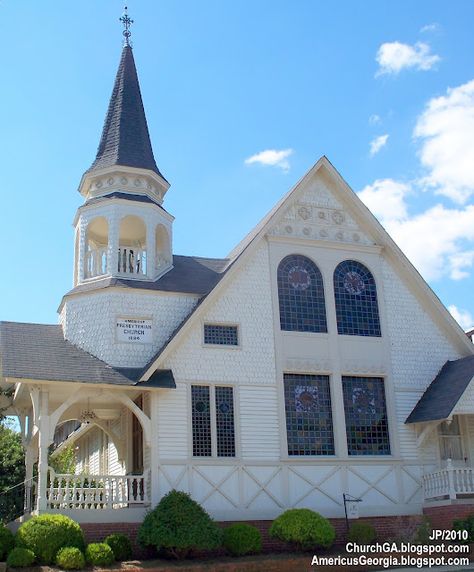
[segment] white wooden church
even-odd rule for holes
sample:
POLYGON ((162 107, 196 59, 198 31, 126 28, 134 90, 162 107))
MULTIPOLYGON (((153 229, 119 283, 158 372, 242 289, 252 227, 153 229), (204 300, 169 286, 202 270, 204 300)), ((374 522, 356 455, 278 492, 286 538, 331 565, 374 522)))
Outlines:
POLYGON ((223 259, 176 255, 173 251, 173 219, 164 201, 170 185, 157 166, 152 149, 131 46, 126 38, 95 162, 83 175, 78 188, 85 201, 74 216, 74 284, 60 302, 58 325, 2 322, 0 329, 1 386, 14 388, 10 412, 19 415, 26 452, 27 484, 32 482, 34 463, 38 466, 34 502, 26 511, 65 513, 84 523, 138 522, 172 487, 189 492, 216 520, 271 520, 289 507, 309 507, 331 518, 344 516, 343 492, 358 499, 361 516, 419 515, 429 503, 451 503, 474 492, 474 345, 390 237, 325 156, 320 159, 240 243, 223 259), (48 465, 48 450, 55 441, 59 450, 73 443, 77 457, 76 475, 57 475, 48 465))

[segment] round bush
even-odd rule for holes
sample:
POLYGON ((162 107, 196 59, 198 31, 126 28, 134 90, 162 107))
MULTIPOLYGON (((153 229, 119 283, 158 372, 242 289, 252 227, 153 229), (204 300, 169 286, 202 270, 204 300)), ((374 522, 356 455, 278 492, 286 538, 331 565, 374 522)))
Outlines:
POLYGON ((4 526, 0 525, 0 561, 3 561, 11 550, 13 549, 15 544, 14 537, 13 533, 9 529, 4 526))
POLYGON ((270 536, 288 542, 292 543, 299 547, 305 549, 312 548, 319 546, 326 548, 332 545, 335 539, 335 530, 329 521, 318 513, 308 509, 290 509, 281 514, 272 524, 269 531, 270 536))
POLYGON ((32 565, 35 561, 35 554, 30 550, 25 548, 17 547, 10 551, 7 560, 7 566, 14 568, 27 567, 32 565))
POLYGON ((238 523, 225 528, 223 534, 223 545, 233 556, 240 556, 251 553, 257 553, 261 551, 262 545, 261 533, 256 527, 243 523, 238 523))
POLYGON ((376 533, 375 529, 371 524, 362 522, 354 522, 350 526, 348 534, 348 541, 363 545, 366 544, 371 544, 376 538, 376 533))
POLYGON ((132 548, 130 540, 126 535, 117 533, 110 535, 105 538, 104 543, 108 544, 112 550, 114 554, 115 560, 119 561, 123 561, 130 560, 132 556, 132 548))
POLYGON ((92 543, 87 546, 85 556, 86 554, 86 561, 90 564, 96 566, 108 565, 114 563, 114 554, 111 548, 108 544, 102 543, 92 543))
POLYGON ((62 547, 58 552, 56 556, 56 564, 61 568, 68 570, 79 570, 85 567, 85 559, 83 554, 78 548, 74 547, 62 547))
POLYGON ((222 538, 222 531, 202 507, 187 494, 180 491, 173 490, 162 498, 156 508, 147 514, 138 532, 138 541, 145 546, 153 546, 158 550, 165 549, 176 558, 184 558, 192 549, 211 550, 220 546, 222 538))
POLYGON ((65 547, 74 547, 84 550, 84 538, 82 530, 78 523, 66 516, 62 515, 43 514, 32 518, 21 525, 17 531, 16 540, 16 545, 20 547, 27 548, 33 551, 37 559, 40 564, 52 564, 55 560, 56 555, 60 548, 65 547))

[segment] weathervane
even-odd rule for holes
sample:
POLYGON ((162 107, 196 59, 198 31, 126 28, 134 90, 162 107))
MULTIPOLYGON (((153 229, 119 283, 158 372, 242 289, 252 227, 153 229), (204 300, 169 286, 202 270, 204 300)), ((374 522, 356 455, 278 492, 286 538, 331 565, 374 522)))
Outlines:
POLYGON ((131 24, 135 23, 134 22, 128 15, 127 10, 127 6, 124 7, 124 12, 123 14, 119 19, 122 23, 124 27, 123 34, 124 38, 124 45, 127 46, 131 46, 130 40, 129 39, 131 35, 130 28, 131 24))

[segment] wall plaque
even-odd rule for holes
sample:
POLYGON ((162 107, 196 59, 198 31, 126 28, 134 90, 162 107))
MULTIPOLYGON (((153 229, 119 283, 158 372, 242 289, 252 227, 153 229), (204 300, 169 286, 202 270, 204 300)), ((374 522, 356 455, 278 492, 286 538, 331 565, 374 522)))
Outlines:
POLYGON ((153 327, 151 319, 143 319, 119 317, 116 322, 117 341, 121 343, 134 343, 151 344, 152 342, 153 327))

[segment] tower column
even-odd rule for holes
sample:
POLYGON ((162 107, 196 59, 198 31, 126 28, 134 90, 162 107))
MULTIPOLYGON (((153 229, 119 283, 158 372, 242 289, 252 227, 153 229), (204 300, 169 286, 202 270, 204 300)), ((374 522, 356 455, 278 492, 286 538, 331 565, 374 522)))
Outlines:
POLYGON ((107 273, 111 275, 116 275, 118 267, 119 247, 119 241, 120 223, 119 218, 116 214, 115 216, 108 218, 109 229, 108 242, 107 265, 107 273))
POLYGON ((147 258, 147 277, 151 279, 155 276, 157 267, 156 262, 156 252, 155 229, 156 224, 149 220, 148 220, 146 224, 146 230, 147 238, 146 236, 147 258))

